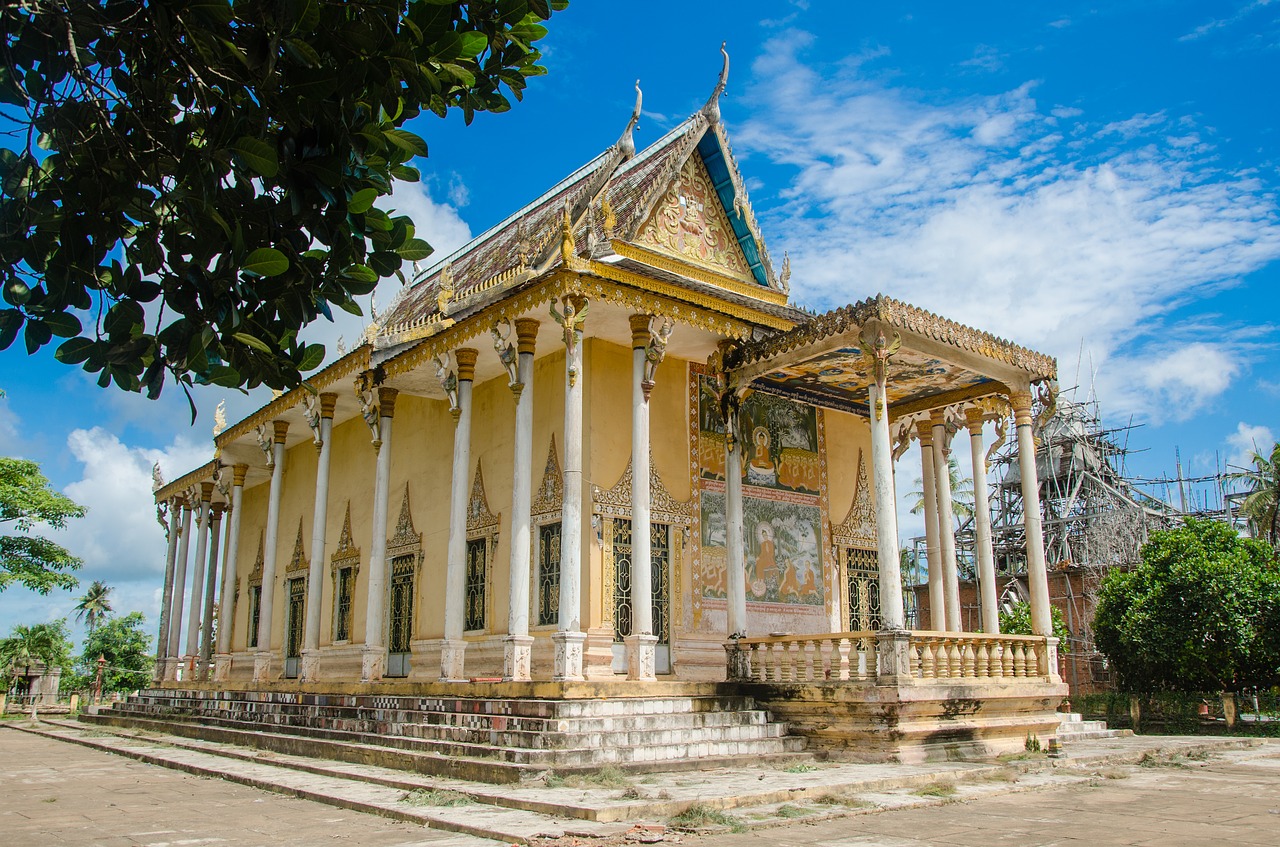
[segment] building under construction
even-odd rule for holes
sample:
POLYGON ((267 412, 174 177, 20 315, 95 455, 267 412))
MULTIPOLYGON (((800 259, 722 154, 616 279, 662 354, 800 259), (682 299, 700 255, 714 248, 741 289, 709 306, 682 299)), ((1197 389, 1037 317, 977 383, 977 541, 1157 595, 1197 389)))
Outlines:
MULTIPOLYGON (((1106 662, 1094 646, 1091 629, 1097 590, 1107 569, 1129 566, 1138 561, 1140 548, 1152 530, 1168 526, 1179 517, 1179 511, 1140 490, 1138 482, 1126 475, 1127 439, 1132 426, 1106 429, 1100 421, 1096 402, 1080 403, 1061 398, 1037 432, 1037 466, 1045 548, 1053 606, 1062 611, 1069 634, 1064 653, 1064 678, 1078 694, 1110 685, 1106 662)), ((1016 438, 989 454, 990 492, 993 544, 1002 609, 1027 598, 1025 525, 1022 520, 1022 485, 1016 438)), ((957 552, 963 620, 967 628, 979 629, 980 603, 974 553, 974 526, 969 517, 957 529, 957 552)), ((928 620, 928 585, 918 585, 915 592, 917 620, 928 620)), ((915 562, 925 562, 924 539, 914 539, 915 562)))

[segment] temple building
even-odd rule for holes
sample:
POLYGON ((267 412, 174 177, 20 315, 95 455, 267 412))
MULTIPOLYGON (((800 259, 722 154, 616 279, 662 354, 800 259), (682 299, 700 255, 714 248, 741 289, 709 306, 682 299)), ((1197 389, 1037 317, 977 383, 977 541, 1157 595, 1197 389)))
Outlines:
MULTIPOLYGON (((999 635, 994 591, 985 590, 980 633, 962 632, 946 462, 960 434, 966 460, 983 469, 991 432, 1031 444, 1035 414, 1052 407, 1053 359, 882 295, 817 315, 789 304, 789 262, 774 263, 760 233, 718 109, 725 74, 704 107, 643 150, 632 142, 640 103, 617 143, 414 280, 353 349, 297 388, 217 434, 215 459, 155 491, 169 530, 156 688, 143 697, 229 702, 263 697, 299 705, 358 698, 427 700, 632 702, 655 697, 751 697, 817 748, 901 758, 1021 749, 1027 733, 1051 734, 1062 686, 1052 637, 1036 487, 1028 486, 1025 542, 1036 636, 999 635), (925 480, 931 618, 906 628, 895 503, 895 471, 925 480)), ((981 472, 974 474, 980 579, 994 586, 989 517, 981 472)))

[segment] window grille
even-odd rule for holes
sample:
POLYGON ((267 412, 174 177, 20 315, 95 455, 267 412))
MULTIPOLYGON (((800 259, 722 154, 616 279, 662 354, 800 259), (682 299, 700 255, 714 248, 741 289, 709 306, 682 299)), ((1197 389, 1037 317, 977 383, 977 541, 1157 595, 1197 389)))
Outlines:
POLYGON ((537 618, 539 626, 558 624, 561 556, 561 523, 557 522, 539 527, 538 594, 538 613, 537 618))

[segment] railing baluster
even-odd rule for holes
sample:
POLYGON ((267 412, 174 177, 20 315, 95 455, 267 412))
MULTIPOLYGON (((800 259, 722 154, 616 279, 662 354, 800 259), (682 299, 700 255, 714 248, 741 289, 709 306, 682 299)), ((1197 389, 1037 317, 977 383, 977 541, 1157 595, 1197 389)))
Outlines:
POLYGON ((848 681, 851 679, 857 679, 856 672, 851 674, 850 654, 852 649, 853 642, 848 638, 843 637, 838 640, 836 645, 839 656, 839 669, 838 673, 840 681, 848 681))
POLYGON ((801 646, 804 660, 805 681, 811 682, 815 680, 815 665, 814 658, 817 646, 815 642, 806 640, 801 646))
POLYGON ((977 676, 976 667, 976 661, 974 645, 971 639, 967 639, 963 642, 961 659, 962 661, 962 676, 969 678, 977 676))

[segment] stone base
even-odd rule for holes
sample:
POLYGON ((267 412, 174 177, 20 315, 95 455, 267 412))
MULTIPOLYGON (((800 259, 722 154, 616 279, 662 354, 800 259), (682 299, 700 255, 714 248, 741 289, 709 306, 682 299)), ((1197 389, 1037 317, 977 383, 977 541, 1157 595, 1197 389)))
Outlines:
POLYGON ((753 697, 777 718, 786 722, 792 732, 808 737, 811 749, 824 750, 836 758, 907 763, 984 758, 1023 751, 1028 736, 1035 736, 1043 745, 1055 734, 1061 719, 1056 709, 1069 690, 1065 684, 1027 679, 1011 682, 979 680, 905 680, 890 684, 881 679, 862 683, 740 683, 738 690, 753 697))
POLYGON ((553 681, 584 681, 583 668, 583 652, 587 634, 582 632, 557 632, 552 635, 554 647, 554 662, 553 681))
POLYGON ((441 646, 441 660, 440 681, 447 682, 465 682, 469 680, 465 674, 465 655, 467 643, 461 640, 444 640, 441 646))
POLYGON ((303 650, 301 659, 300 678, 302 682, 313 682, 318 681, 320 677, 321 661, 321 653, 317 650, 303 650))
POLYGON ((644 681, 656 681, 656 651, 657 637, 652 635, 631 635, 623 637, 626 649, 628 672, 628 679, 644 681))
POLYGON ((266 682, 272 679, 272 671, 271 667, 272 659, 272 654, 268 651, 261 651, 255 654, 254 659, 253 682, 266 682))
POLYGON ((513 681, 526 681, 531 679, 531 665, 532 647, 534 640, 531 636, 518 636, 513 635, 504 637, 504 663, 503 680, 508 682, 513 681))
POLYGON ((213 681, 218 682, 224 682, 229 679, 232 665, 232 658, 231 654, 216 654, 214 658, 214 664, 213 681))
POLYGON ((381 680, 384 676, 386 664, 386 647, 366 647, 361 654, 361 682, 375 682, 381 680))

